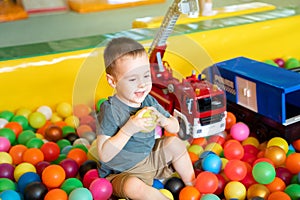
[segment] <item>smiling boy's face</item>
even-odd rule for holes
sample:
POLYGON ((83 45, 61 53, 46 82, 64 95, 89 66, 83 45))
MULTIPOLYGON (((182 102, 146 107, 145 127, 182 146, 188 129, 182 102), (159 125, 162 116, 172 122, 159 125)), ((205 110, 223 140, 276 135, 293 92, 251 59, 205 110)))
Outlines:
POLYGON ((150 92, 152 87, 152 83, 150 70, 150 66, 147 54, 139 55, 135 57, 129 56, 124 56, 117 60, 114 71, 114 76, 110 75, 107 75, 108 82, 116 89, 116 96, 123 102, 128 105, 132 107, 140 107, 141 103, 150 92))

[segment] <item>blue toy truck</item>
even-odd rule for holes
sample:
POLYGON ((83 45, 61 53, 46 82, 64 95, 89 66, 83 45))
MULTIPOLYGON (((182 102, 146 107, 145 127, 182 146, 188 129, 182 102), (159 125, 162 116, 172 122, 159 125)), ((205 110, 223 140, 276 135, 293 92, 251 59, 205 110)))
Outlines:
POLYGON ((268 64, 243 57, 238 57, 233 59, 228 60, 218 63, 204 71, 206 78, 226 91, 227 105, 227 110, 235 114, 238 121, 241 121, 249 125, 251 132, 257 136, 262 141, 268 140, 272 137, 279 136, 284 137, 290 142, 300 138, 300 73, 272 66, 268 64))

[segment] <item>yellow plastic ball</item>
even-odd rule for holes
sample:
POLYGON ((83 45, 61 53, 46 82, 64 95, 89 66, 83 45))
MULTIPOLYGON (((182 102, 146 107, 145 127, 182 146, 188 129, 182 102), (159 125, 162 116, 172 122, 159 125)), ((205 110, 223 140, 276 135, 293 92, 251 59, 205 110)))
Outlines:
POLYGON ((15 167, 14 173, 14 177, 17 182, 21 176, 25 173, 29 172, 33 172, 36 173, 36 169, 34 165, 30 163, 24 162, 20 164, 15 167))
POLYGON ((221 158, 222 165, 222 169, 223 171, 225 167, 228 162, 228 159, 224 158, 221 158))
POLYGON ((237 181, 229 181, 231 182, 227 183, 224 189, 224 194, 226 199, 233 199, 244 200, 246 197, 246 190, 245 186, 241 183, 237 181))
POLYGON ((205 151, 211 151, 218 155, 220 155, 223 150, 222 146, 218 143, 214 142, 207 144, 204 150, 205 151))
POLYGON ((267 144, 267 147, 273 146, 277 146, 281 148, 286 152, 284 153, 287 153, 289 149, 289 146, 286 140, 280 137, 275 137, 271 139, 270 139, 267 144))
POLYGON ((20 115, 25 117, 28 118, 28 117, 32 112, 30 109, 26 108, 20 108, 16 111, 15 115, 17 116, 20 115))
POLYGON ((58 113, 53 113, 50 120, 53 124, 54 123, 58 122, 63 121, 63 118, 61 116, 60 117, 58 113))
POLYGON ((256 147, 260 146, 259 145, 259 142, 257 138, 253 137, 250 137, 246 138, 243 142, 242 140, 242 145, 252 145, 256 147))
POLYGON ((39 112, 35 112, 31 113, 28 117, 28 121, 30 125, 34 128, 40 128, 45 125, 46 121, 46 119, 45 115, 39 112))
POLYGON ((71 104, 64 102, 60 103, 59 103, 56 108, 56 110, 57 114, 63 118, 65 118, 72 115, 73 111, 71 104))
POLYGON ((189 152, 195 153, 197 156, 201 156, 200 155, 203 151, 203 147, 196 144, 193 144, 189 146, 188 151, 189 152))
POLYGON ((0 152, 0 164, 5 163, 12 164, 13 160, 10 154, 6 152, 0 152))
POLYGON ((159 191, 167 197, 168 199, 173 200, 174 200, 174 198, 172 194, 169 190, 165 189, 160 189, 159 191))
POLYGON ((64 121, 66 122, 68 126, 70 126, 74 128, 78 127, 80 122, 79 118, 73 115, 70 116, 66 118, 65 119, 64 121))

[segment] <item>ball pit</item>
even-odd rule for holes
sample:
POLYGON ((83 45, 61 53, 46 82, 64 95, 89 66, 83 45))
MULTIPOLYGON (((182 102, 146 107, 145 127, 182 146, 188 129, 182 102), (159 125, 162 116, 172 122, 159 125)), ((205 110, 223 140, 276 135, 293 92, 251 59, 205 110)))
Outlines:
MULTIPOLYGON (((16 200, 23 199, 41 199, 74 200, 119 199, 112 195, 112 186, 106 179, 100 178, 97 169, 98 164, 90 155, 89 149, 96 138, 95 127, 95 120, 91 115, 92 109, 84 105, 78 105, 73 111, 69 103, 60 103, 58 108, 51 108, 45 105, 41 106, 36 110, 21 108, 15 112, 5 111, 0 112, 0 198, 16 200), (74 120, 71 123, 65 119, 74 120)), ((236 121, 234 114, 229 113, 225 132, 205 138, 195 138, 187 143, 187 150, 194 165, 196 177, 195 186, 185 186, 179 176, 171 177, 163 181, 155 180, 153 186, 171 199, 186 200, 216 199, 250 199, 291 200, 300 198, 299 188, 300 178, 300 164, 299 141, 295 141, 289 145, 284 138, 275 137, 261 144, 258 139, 249 134, 248 129, 244 123, 236 121)))

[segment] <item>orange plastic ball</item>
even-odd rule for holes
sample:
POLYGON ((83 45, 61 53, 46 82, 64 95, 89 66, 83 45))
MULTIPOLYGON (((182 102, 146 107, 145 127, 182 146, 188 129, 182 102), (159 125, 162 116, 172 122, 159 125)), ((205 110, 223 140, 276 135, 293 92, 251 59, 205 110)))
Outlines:
POLYGON ((57 188, 51 190, 45 195, 44 200, 66 200, 68 199, 68 195, 67 194, 64 190, 57 188))
POLYGON ((285 151, 281 148, 277 146, 272 146, 268 147, 265 151, 264 156, 265 158, 269 158, 273 163, 275 166, 276 167, 280 166, 284 164, 286 159, 286 155, 285 151))
POLYGON ((179 194, 179 200, 199 200, 201 196, 200 193, 195 187, 191 186, 187 186, 182 189, 181 190, 179 194))
POLYGON ((190 158, 193 165, 197 160, 198 162, 199 158, 196 153, 190 152, 188 152, 190 158))
POLYGON ((192 144, 196 144, 203 147, 206 146, 207 142, 207 139, 205 138, 194 138, 191 143, 192 144))
POLYGON ((225 129, 228 130, 236 123, 236 118, 234 114, 230 112, 227 112, 226 123, 225 129))
POLYGON ((68 152, 67 157, 67 158, 71 158, 71 159, 75 160, 79 167, 80 166, 87 160, 87 155, 85 151, 79 148, 75 148, 73 149, 72 149, 68 152))
POLYGON ((80 125, 76 130, 77 133, 79 137, 83 137, 84 133, 89 132, 93 132, 92 128, 88 125, 80 125))
POLYGON ((14 133, 15 133, 16 137, 17 138, 19 134, 23 131, 23 129, 22 125, 17 122, 9 122, 3 127, 11 129, 14 133))
POLYGON ((37 129, 36 133, 38 133, 42 135, 46 134, 45 133, 46 128, 52 124, 52 122, 50 121, 46 121, 46 123, 41 127, 37 129))
POLYGON ((28 149, 25 145, 19 144, 18 145, 12 146, 9 151, 10 156, 12 157, 13 163, 13 164, 17 165, 21 163, 23 160, 23 156, 24 152, 28 149))
POLYGON ((67 126, 67 123, 64 121, 58 121, 54 123, 55 125, 61 127, 59 128, 64 128, 62 127, 67 126))
POLYGON ((62 184, 66 177, 66 174, 63 168, 59 165, 49 165, 43 170, 42 175, 42 182, 49 188, 56 188, 60 186, 62 184))
POLYGON ((298 139, 292 142, 292 146, 298 151, 300 151, 300 139, 298 139))
POLYGON ((73 114, 76 116, 80 118, 86 116, 90 114, 91 110, 92 109, 88 106, 84 104, 77 104, 79 105, 75 105, 73 109, 73 114))
POLYGON ((26 150, 23 154, 23 161, 26 162, 30 163, 34 165, 35 165, 39 162, 43 161, 44 159, 44 155, 42 151, 40 149, 36 148, 30 148, 26 150))
POLYGON ((287 169, 290 170, 291 173, 296 174, 300 172, 300 153, 293 153, 289 155, 286 159, 286 160, 285 164, 287 169))
POLYGON ((291 200, 291 197, 289 195, 282 191, 275 191, 277 192, 273 192, 269 195, 267 200, 291 200))
POLYGON ((275 178, 271 183, 267 184, 266 185, 266 186, 269 190, 271 192, 280 191, 284 191, 285 187, 286 189, 286 185, 285 183, 281 178, 277 177, 275 177, 275 178))
POLYGON ((218 188, 218 180, 217 176, 213 173, 208 171, 202 171, 204 172, 200 172, 197 176, 195 184, 196 189, 202 194, 214 193, 218 188))

